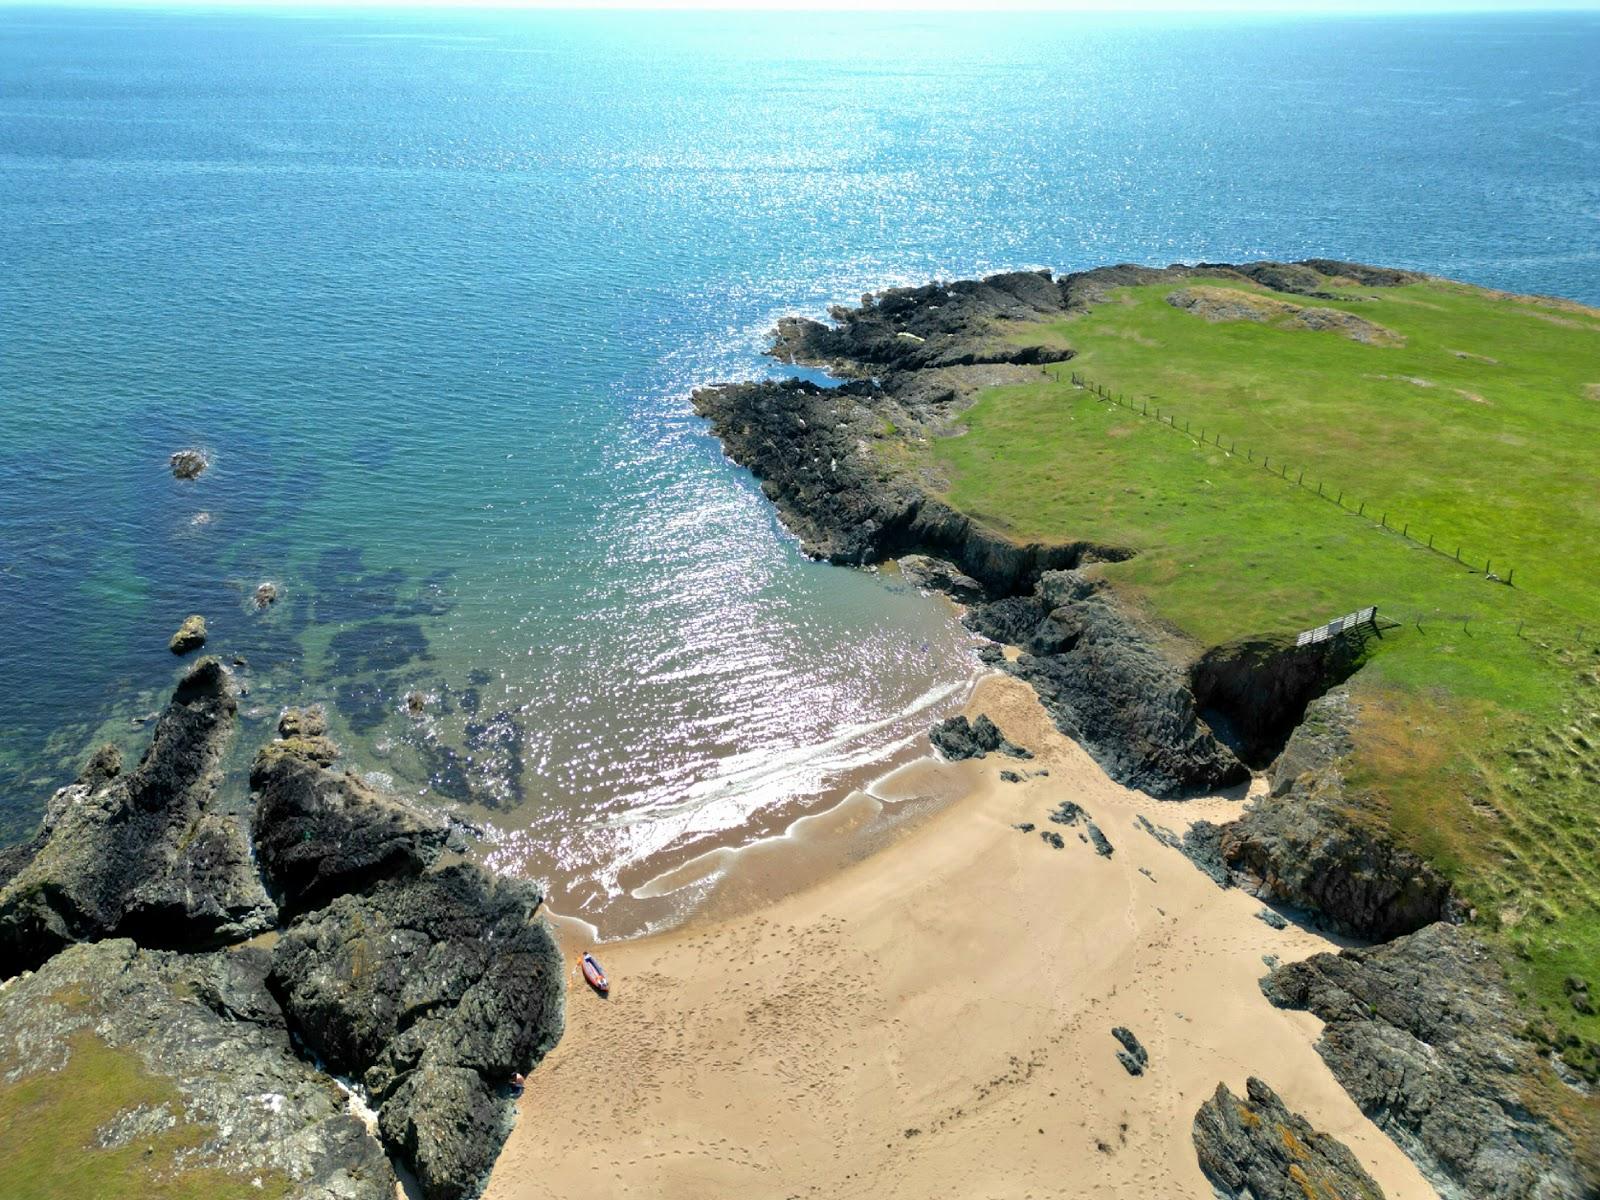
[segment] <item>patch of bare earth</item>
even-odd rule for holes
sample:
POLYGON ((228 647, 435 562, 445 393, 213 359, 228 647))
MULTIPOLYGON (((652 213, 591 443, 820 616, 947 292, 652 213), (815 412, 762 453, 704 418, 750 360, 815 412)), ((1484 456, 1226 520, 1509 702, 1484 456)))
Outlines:
POLYGON ((1395 346, 1404 344, 1404 338, 1394 331, 1362 317, 1338 309, 1303 306, 1261 295, 1225 287, 1195 286, 1171 292, 1166 298, 1168 304, 1213 322, 1248 321, 1286 328, 1335 333, 1361 344, 1395 346))

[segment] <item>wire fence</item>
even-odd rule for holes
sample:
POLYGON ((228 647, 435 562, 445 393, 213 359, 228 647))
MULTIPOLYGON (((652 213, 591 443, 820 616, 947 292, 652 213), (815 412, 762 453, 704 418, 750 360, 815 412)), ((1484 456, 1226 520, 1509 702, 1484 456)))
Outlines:
MULTIPOLYGON (((1388 523, 1389 510, 1359 499, 1318 479, 1307 480, 1305 468, 1292 469, 1286 460, 1277 460, 1246 445, 1245 462, 1282 481, 1307 492, 1418 547, 1492 581, 1514 587, 1515 568, 1502 563, 1503 575, 1493 571, 1494 560, 1486 555, 1480 560, 1459 542, 1439 541, 1436 534, 1411 533, 1411 523, 1398 517, 1395 524, 1388 523)), ((1059 367, 1043 367, 1043 374, 1059 383, 1066 382, 1106 402, 1180 433, 1204 446, 1212 446, 1237 459, 1237 440, 1224 437, 1220 429, 1193 428, 1190 419, 1181 420, 1170 408, 1165 413, 1148 399, 1134 402, 1073 370, 1065 381, 1059 367)))

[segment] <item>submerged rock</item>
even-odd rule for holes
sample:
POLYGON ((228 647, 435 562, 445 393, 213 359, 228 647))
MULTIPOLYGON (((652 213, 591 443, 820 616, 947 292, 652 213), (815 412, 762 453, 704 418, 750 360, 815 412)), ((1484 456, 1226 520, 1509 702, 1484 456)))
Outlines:
POLYGON ((381 792, 353 774, 327 769, 337 751, 324 732, 326 725, 319 712, 291 709, 279 721, 282 738, 262 748, 251 771, 250 784, 256 796, 253 833, 262 868, 288 911, 296 912, 319 906, 345 893, 364 889, 384 878, 419 874, 438 858, 450 835, 448 822, 392 795, 381 792))
POLYGON ((252 595, 252 602, 254 609, 263 610, 274 604, 279 597, 279 588, 273 583, 269 581, 260 583, 252 595))
POLYGON ((97 1142, 103 1147, 142 1143, 138 1167, 171 1186, 195 1171, 194 1187, 207 1187, 205 1172, 219 1172, 305 1200, 392 1200, 397 1180, 379 1143, 350 1111, 347 1098, 329 1079, 295 1053, 281 1012, 264 984, 269 956, 259 949, 183 954, 139 949, 132 941, 119 939, 71 947, 0 993, 0 1060, 7 1064, 0 1091, 48 1072, 67 1072, 80 1086, 66 1122, 78 1122, 98 1104, 105 1108, 97 1142), (104 1093, 107 1058, 133 1068, 135 1084, 104 1093))
POLYGON ((170 456, 169 465, 173 475, 180 480, 191 480, 196 478, 208 468, 209 462, 205 453, 197 449, 181 449, 170 456))
POLYGON ((1556 1086, 1550 1071, 1524 1036, 1502 973, 1488 949, 1461 928, 1440 923, 1374 948, 1321 954, 1276 968, 1261 984, 1265 995, 1278 1006, 1308 1010, 1326 1022, 1317 1050, 1364 1113, 1400 1145, 1447 1200, 1571 1200, 1596 1195, 1600 1180, 1583 1177, 1571 1141, 1554 1112, 1537 1104, 1540 1078, 1556 1086))
POLYGON ((383 1142, 411 1166, 430 1200, 460 1197, 473 1189, 492 1166, 511 1124, 508 1085, 514 1073, 526 1074, 560 1038, 565 977, 561 959, 545 924, 534 916, 540 897, 528 884, 494 878, 468 864, 413 877, 388 879, 362 895, 345 895, 290 925, 276 946, 269 983, 306 1046, 333 1069, 361 1080, 379 1114, 383 1142))
POLYGON ((1289 1111, 1278 1096, 1261 1080, 1251 1077, 1247 1082, 1247 1100, 1236 1097, 1223 1083, 1200 1108, 1193 1123, 1192 1136, 1202 1170, 1222 1200, 1383 1200, 1384 1194, 1344 1144, 1312 1127, 1304 1118, 1289 1111))
POLYGON ((154 947, 204 948, 244 938, 271 927, 276 913, 258 877, 239 821, 213 809, 222 755, 231 735, 237 707, 228 676, 215 657, 199 660, 184 677, 157 723, 149 749, 132 772, 122 773, 120 756, 109 747, 98 752, 76 782, 54 794, 36 839, 5 859, 8 875, 0 885, 0 977, 35 966, 69 943, 124 934, 154 947))
POLYGON ((169 650, 176 655, 184 655, 204 645, 208 636, 205 618, 197 614, 186 617, 169 642, 169 650))

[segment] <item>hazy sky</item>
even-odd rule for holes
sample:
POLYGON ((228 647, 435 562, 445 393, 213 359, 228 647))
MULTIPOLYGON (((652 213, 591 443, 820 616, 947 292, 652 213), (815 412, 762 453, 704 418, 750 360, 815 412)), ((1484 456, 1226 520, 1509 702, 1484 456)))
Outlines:
POLYGON ((787 10, 1089 11, 1181 13, 1222 12, 1273 14, 1318 13, 1360 13, 1600 11, 1600 0, 0 0, 0 8, 15 5, 57 5, 82 7, 223 8, 487 8, 787 10))

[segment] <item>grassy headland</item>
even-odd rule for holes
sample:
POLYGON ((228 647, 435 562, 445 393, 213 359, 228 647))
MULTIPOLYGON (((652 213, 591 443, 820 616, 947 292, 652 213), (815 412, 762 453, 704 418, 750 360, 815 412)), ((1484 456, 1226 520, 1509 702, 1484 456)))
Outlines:
POLYGON ((1102 302, 1062 320, 1012 326, 1013 342, 1075 350, 1071 363, 1042 369, 1038 382, 988 389, 960 419, 961 436, 937 439, 924 453, 950 504, 1021 540, 1093 539, 1136 549, 1132 559, 1099 569, 1148 616, 1199 647, 1259 634, 1289 635, 1369 604, 1394 621, 1351 686, 1364 715, 1347 793, 1401 842, 1441 868, 1471 903, 1570 1062, 1593 1074, 1600 1065, 1600 1016, 1581 1013, 1568 996, 1569 975, 1600 985, 1600 401, 1600 310, 1433 280, 1384 289, 1331 279, 1328 298, 1289 296, 1229 277, 1113 290, 1102 302), (1119 404, 1072 382, 1075 376, 1121 399, 1119 404))

